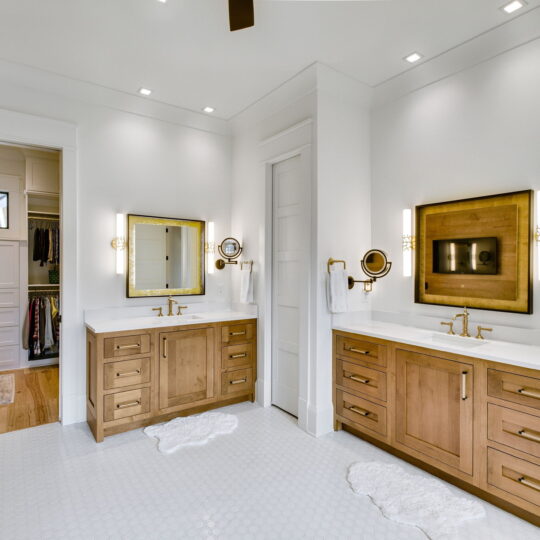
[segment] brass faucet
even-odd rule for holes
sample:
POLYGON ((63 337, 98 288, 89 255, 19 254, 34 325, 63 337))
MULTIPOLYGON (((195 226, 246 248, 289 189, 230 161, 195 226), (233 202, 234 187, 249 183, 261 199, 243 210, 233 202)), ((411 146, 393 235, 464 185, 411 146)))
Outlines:
POLYGON ((458 314, 454 316, 452 320, 456 320, 461 317, 463 320, 462 332, 459 336, 466 337, 471 337, 469 333, 468 325, 469 323, 469 313, 466 307, 464 307, 464 309, 463 313, 458 314))
POLYGON ((188 309, 188 306, 182 305, 184 306, 179 305, 178 307, 177 314, 179 316, 183 315, 182 310, 184 309, 188 309))
POLYGON ((173 310, 173 305, 178 303, 178 302, 174 300, 170 295, 168 298, 168 316, 172 316, 174 315, 173 310))

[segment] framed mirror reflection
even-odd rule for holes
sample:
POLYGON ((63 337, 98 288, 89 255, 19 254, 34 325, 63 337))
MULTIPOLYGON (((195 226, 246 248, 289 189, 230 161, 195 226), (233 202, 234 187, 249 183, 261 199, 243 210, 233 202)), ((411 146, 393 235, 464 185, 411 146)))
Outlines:
POLYGON ((204 255, 205 221, 155 217, 129 214, 128 219, 128 273, 127 294, 128 298, 191 295, 205 295, 205 259, 204 255))
POLYGON ((0 229, 9 229, 9 192, 0 192, 0 229))

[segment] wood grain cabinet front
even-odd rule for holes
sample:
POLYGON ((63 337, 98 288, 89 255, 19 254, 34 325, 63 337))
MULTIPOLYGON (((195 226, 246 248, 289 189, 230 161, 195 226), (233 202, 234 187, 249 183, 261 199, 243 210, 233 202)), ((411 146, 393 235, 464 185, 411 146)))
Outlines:
POLYGON ((247 400, 254 400, 256 375, 256 320, 249 320, 187 325, 102 334, 87 331, 87 420, 96 440, 100 442, 106 436, 164 421, 247 400))

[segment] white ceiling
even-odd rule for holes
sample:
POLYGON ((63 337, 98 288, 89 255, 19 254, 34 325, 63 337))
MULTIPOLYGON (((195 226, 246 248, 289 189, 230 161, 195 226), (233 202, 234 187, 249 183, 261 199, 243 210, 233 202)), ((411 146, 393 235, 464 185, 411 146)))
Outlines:
POLYGON ((373 87, 411 67, 402 58, 413 51, 420 51, 428 60, 486 31, 540 6, 540 0, 528 0, 528 5, 511 17, 499 9, 506 0, 439 0, 319 1, 255 0, 256 27, 233 33, 228 30, 227 0, 170 0, 165 4, 152 0, 0 0, 0 58, 133 94, 142 86, 153 89, 151 99, 197 111, 206 105, 214 106, 218 117, 230 118, 313 62, 320 61, 373 87))

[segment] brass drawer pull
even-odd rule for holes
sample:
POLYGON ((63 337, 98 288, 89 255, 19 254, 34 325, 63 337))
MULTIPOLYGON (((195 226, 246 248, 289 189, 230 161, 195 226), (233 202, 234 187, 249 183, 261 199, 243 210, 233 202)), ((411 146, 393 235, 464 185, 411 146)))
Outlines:
POLYGON ((117 410, 118 409, 121 409, 130 407, 137 406, 141 404, 141 402, 142 401, 138 400, 137 401, 122 403, 116 405, 117 410))
POLYGON ((364 384, 368 384, 370 381, 370 379, 361 378, 361 377, 353 375, 352 375, 345 377, 356 382, 358 382, 364 384))
POLYGON ((168 342, 167 337, 164 337, 163 340, 163 357, 166 358, 168 357, 168 342))
POLYGON ((141 347, 141 344, 139 342, 138 344, 122 345, 118 345, 116 346, 116 350, 123 350, 139 348, 141 347))
POLYGON ((239 336, 246 335, 246 331, 241 331, 239 332, 231 332, 230 331, 229 336, 239 336))
POLYGON ((352 406, 348 408, 348 409, 353 412, 361 415, 365 417, 366 417, 371 413, 368 411, 355 406, 352 406))
POLYGON ((347 351, 360 354, 367 355, 368 355, 370 351, 366 350, 362 350, 352 347, 345 350, 347 350, 347 351))
POLYGON ((520 476, 517 481, 523 485, 527 487, 531 488, 537 491, 540 491, 540 483, 536 481, 529 479, 524 476, 520 476))
POLYGON ((237 354, 229 355, 229 358, 232 359, 244 358, 247 357, 247 353, 239 353, 241 354, 237 354))
POLYGON ((116 375, 118 377, 127 377, 135 375, 138 375, 142 372, 139 370, 132 370, 134 371, 122 372, 117 372, 116 375))
POLYGON ((467 378, 468 372, 464 371, 463 371, 461 375, 462 378, 461 383, 461 399, 464 400, 468 399, 467 390, 467 378))
POLYGON ((517 434, 522 437, 529 440, 537 442, 540 442, 540 436, 529 432, 524 429, 521 430, 517 432, 517 434))
POLYGON ((238 384, 245 383, 247 382, 247 378, 242 378, 244 379, 232 380, 228 383, 232 385, 238 384))
POLYGON ((517 390, 517 394, 518 393, 525 396, 532 397, 538 399, 540 399, 540 392, 534 389, 526 388, 525 387, 517 390))

